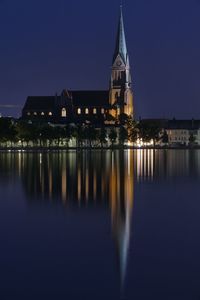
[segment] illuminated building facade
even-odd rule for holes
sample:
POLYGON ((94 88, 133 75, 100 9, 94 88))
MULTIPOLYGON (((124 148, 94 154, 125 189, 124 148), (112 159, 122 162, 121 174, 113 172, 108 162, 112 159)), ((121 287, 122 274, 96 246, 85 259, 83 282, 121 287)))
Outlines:
POLYGON ((131 87, 131 79, 129 59, 126 43, 122 9, 121 7, 115 50, 112 65, 112 70, 109 90, 102 91, 78 91, 64 90, 61 95, 41 97, 28 97, 22 111, 22 118, 28 120, 61 124, 66 123, 86 123, 101 124, 108 120, 108 116, 110 115, 116 118, 121 114, 134 115, 133 102, 133 93, 131 87))

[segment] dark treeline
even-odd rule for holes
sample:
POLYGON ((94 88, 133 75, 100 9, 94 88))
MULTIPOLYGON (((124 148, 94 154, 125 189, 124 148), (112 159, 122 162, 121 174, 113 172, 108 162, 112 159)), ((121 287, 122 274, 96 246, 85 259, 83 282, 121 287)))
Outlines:
POLYGON ((115 125, 105 125, 97 129, 94 125, 88 124, 89 125, 83 124, 73 125, 69 124, 56 126, 52 124, 42 123, 33 123, 29 121, 15 120, 8 118, 0 118, 0 144, 1 148, 11 147, 19 147, 23 148, 32 147, 110 147, 127 145, 127 143, 136 143, 140 138, 144 142, 148 143, 152 140, 155 146, 158 141, 162 140, 163 143, 168 143, 168 136, 156 122, 149 123, 148 125, 142 122, 138 122, 128 117, 126 119, 115 125))

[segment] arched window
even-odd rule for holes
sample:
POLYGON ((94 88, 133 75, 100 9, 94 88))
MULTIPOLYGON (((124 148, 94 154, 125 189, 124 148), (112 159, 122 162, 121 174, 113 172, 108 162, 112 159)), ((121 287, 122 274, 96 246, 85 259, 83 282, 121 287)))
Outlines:
POLYGON ((77 112, 80 116, 81 112, 81 109, 79 108, 78 107, 77 112))
POLYGON ((51 116, 52 116, 52 112, 49 112, 48 115, 51 116))
POLYGON ((37 112, 34 112, 34 116, 37 116, 37 112))
POLYGON ((89 114, 89 109, 87 107, 85 110, 85 114, 89 114))
POLYGON ((41 115, 44 116, 44 112, 41 112, 41 115))
POLYGON ((105 109, 103 107, 101 110, 102 115, 103 114, 105 113, 105 109))
POLYGON ((61 116, 64 117, 66 117, 67 116, 67 112, 65 108, 62 108, 61 116))
POLYGON ((97 114, 97 109, 95 107, 93 110, 93 114, 97 114))
POLYGON ((29 116, 32 114, 29 112, 26 114, 29 116))

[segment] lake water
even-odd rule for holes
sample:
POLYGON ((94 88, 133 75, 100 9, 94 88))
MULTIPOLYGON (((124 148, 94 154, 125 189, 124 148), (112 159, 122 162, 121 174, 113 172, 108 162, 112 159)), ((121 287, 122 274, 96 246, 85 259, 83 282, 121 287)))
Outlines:
POLYGON ((92 300, 99 299, 142 299, 167 300, 186 299, 191 300, 200 299, 200 150, 128 150, 126 151, 91 151, 41 154, 27 153, 0 153, 0 299, 38 300, 43 299, 67 299, 71 300, 82 299, 92 300))

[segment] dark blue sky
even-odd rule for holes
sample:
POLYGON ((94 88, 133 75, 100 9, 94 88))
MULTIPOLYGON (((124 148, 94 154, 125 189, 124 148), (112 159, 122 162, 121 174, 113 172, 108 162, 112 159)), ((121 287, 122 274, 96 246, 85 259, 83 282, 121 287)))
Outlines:
MULTIPOLYGON (((13 104, 22 105, 28 95, 50 95, 61 92, 63 88, 74 89, 108 89, 111 65, 117 27, 120 1, 68 0, 0 0, 0 104, 13 104)), ((200 118, 200 0, 125 0, 124 5, 124 16, 128 48, 130 56, 134 86, 136 115, 144 117, 157 117, 200 118)), ((1 112, 12 114, 21 112, 19 108, 8 111, 0 108, 1 112)))

